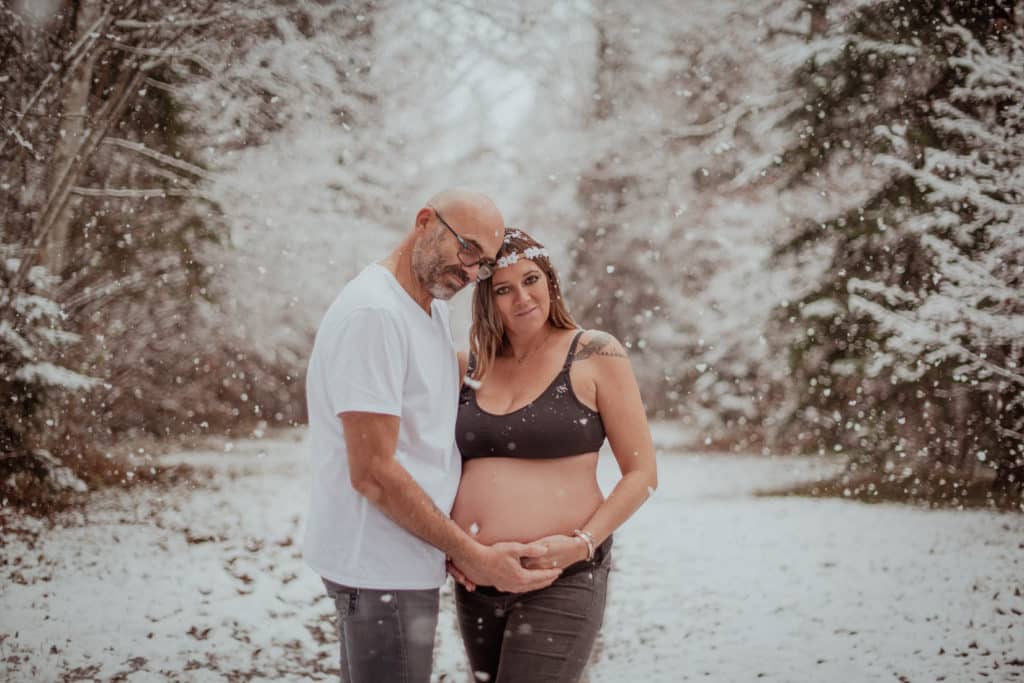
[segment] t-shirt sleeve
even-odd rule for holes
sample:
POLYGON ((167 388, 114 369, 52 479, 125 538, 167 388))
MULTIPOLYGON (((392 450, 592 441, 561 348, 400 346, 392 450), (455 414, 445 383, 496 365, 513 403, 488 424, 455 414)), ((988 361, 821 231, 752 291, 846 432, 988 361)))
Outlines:
POLYGON ((375 309, 359 309, 346 316, 333 347, 327 354, 326 379, 327 394, 334 414, 352 411, 379 413, 400 416, 406 365, 406 352, 402 334, 397 322, 389 312, 375 309))

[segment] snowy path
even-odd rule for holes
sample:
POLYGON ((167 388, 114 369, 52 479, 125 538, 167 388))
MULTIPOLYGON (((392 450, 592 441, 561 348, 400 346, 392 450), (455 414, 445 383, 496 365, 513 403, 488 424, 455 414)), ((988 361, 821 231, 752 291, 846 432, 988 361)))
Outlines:
MULTIPOLYGON (((824 468, 807 460, 668 455, 661 458, 661 491, 618 535, 606 623, 590 674, 591 683, 622 681, 963 681, 1024 679, 1024 515, 943 511, 833 501, 752 498, 754 488, 813 477, 824 468)), ((167 458, 217 468, 211 488, 107 492, 36 539, 8 531, 2 538, 0 602, 0 680, 299 680, 327 678, 335 659, 330 609, 317 580, 301 562, 297 537, 305 502, 304 448, 299 433, 279 439, 235 443, 230 453, 186 453, 167 458)), ((467 677, 446 588, 435 663, 437 681, 466 681, 467 677)), ((614 461, 602 458, 601 483, 614 481, 614 461)))

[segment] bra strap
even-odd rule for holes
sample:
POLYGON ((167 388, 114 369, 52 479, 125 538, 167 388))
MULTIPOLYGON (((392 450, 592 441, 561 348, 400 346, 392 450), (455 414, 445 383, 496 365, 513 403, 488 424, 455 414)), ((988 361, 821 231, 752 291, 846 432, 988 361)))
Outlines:
POLYGON ((563 371, 569 370, 573 360, 575 351, 579 340, 585 331, 581 329, 577 332, 572 341, 563 367, 563 371))

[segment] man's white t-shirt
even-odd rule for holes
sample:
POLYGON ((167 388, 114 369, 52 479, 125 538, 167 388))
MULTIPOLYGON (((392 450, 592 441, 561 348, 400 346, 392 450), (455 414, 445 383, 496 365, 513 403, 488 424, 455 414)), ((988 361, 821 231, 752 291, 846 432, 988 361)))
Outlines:
POLYGON ((307 373, 306 386, 311 446, 311 498, 304 545, 305 561, 324 578, 343 585, 375 589, 425 589, 440 587, 446 578, 443 552, 400 527, 351 486, 346 444, 339 414, 349 410, 400 416, 400 426, 395 456, 442 512, 450 513, 461 474, 461 459, 454 440, 459 384, 458 362, 451 335, 447 303, 434 299, 429 316, 406 292, 387 268, 373 263, 346 285, 328 310, 318 330, 307 373))

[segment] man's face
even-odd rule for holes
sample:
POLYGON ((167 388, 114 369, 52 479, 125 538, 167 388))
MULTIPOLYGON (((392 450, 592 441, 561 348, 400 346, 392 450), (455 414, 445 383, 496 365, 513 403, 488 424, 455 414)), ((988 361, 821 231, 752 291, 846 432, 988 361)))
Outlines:
POLYGON ((441 225, 433 233, 417 242, 413 249, 412 258, 413 272, 433 297, 447 301, 474 279, 455 256, 456 250, 446 243, 453 240, 441 225))
POLYGON ((470 220, 474 218, 472 211, 451 211, 451 215, 461 219, 468 227, 461 233, 447 220, 440 218, 439 213, 433 209, 433 214, 427 217, 434 229, 414 245, 412 256, 412 265, 414 273, 433 297, 447 301, 480 275, 487 275, 500 244, 504 226, 486 224, 487 216, 480 217, 480 223, 471 224, 470 220))

